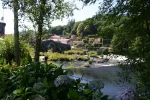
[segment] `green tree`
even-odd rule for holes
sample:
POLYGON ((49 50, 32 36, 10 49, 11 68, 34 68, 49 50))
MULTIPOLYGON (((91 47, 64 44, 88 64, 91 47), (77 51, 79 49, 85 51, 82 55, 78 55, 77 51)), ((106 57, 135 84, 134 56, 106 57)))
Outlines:
POLYGON ((67 32, 71 33, 72 30, 75 23, 75 19, 72 19, 68 21, 67 26, 67 32))
POLYGON ((34 31, 30 29, 26 29, 20 32, 20 40, 22 40, 26 42, 27 43, 29 43, 34 39, 35 35, 35 31, 34 31))
MULTIPOLYGON (((150 6, 150 0, 117 0, 113 6, 113 2, 116 0, 103 0, 102 6, 101 4, 100 6, 100 10, 103 15, 110 15, 108 18, 112 19, 108 21, 111 23, 114 23, 117 28, 115 34, 115 36, 113 36, 112 44, 114 48, 115 49, 120 53, 126 55, 128 58, 128 62, 125 64, 129 66, 129 67, 124 69, 130 70, 130 72, 133 72, 137 77, 137 83, 136 85, 141 89, 137 90, 140 99, 144 100, 148 100, 150 97, 150 81, 148 78, 150 71, 150 46, 148 46, 150 43, 150 12, 149 14, 150 6), (122 53, 124 52, 121 50, 123 50, 127 53, 122 53)), ((85 3, 93 3, 92 0, 81 0, 85 3)), ((128 76, 129 78, 129 73, 128 76)), ((93 0, 95 1, 97 0, 93 0)))
POLYGON ((20 56, 19 43, 19 37, 18 24, 18 11, 19 9, 18 0, 14 0, 13 4, 14 18, 14 42, 15 40, 14 44, 15 45, 14 48, 15 53, 14 51, 15 57, 15 61, 19 67, 20 63, 20 56))
POLYGON ((101 27, 101 29, 100 36, 101 36, 105 39, 112 39, 115 32, 115 27, 112 25, 107 25, 109 26, 105 26, 101 27))
POLYGON ((77 30, 77 34, 78 36, 82 36, 82 35, 84 32, 84 23, 82 22, 78 25, 77 30))
POLYGON ((95 34, 97 33, 96 26, 95 28, 94 24, 96 21, 95 22, 94 17, 90 18, 89 18, 84 21, 84 26, 85 24, 84 31, 84 35, 95 34))
POLYGON ((15 53, 14 51, 15 56, 13 57, 15 57, 15 61, 18 66, 20 65, 20 58, 19 43, 19 33, 18 29, 19 25, 18 26, 19 20, 19 12, 23 11, 19 8, 21 7, 23 7, 19 4, 20 0, 12 0, 14 1, 10 0, 1 0, 3 4, 4 7, 12 9, 14 14, 14 42, 15 40, 14 44, 15 48, 14 49, 15 53))
POLYGON ((24 0, 23 4, 25 5, 25 11, 24 11, 31 22, 35 23, 35 24, 37 27, 38 31, 36 35, 36 39, 35 54, 35 62, 38 62, 39 60, 39 55, 41 42, 41 38, 43 34, 43 26, 47 21, 48 20, 53 21, 55 19, 59 19, 65 17, 63 16, 67 16, 72 15, 72 12, 74 8, 75 7, 71 4, 62 0, 61 1, 59 0, 53 1, 55 0, 44 0, 36 1, 28 0, 24 0))
POLYGON ((78 26, 80 23, 81 22, 76 22, 74 25, 72 31, 71 29, 71 34, 77 34, 77 30, 78 26))

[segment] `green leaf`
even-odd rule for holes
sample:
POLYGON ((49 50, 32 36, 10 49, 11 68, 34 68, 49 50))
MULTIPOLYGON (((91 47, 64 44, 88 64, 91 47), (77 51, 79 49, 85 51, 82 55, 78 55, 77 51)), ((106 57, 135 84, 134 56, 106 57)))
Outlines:
POLYGON ((2 65, 4 62, 4 58, 0 58, 0 64, 2 65))
POLYGON ((108 100, 108 95, 106 95, 102 97, 101 100, 108 100))
POLYGON ((21 94, 22 93, 22 89, 17 89, 13 91, 13 94, 18 95, 16 94, 21 94))
POLYGON ((27 92, 32 91, 32 88, 31 87, 27 87, 25 90, 25 92, 27 92))
POLYGON ((45 77, 43 81, 45 87, 47 87, 48 83, 47 82, 47 78, 45 77))
POLYGON ((74 89, 69 89, 69 94, 68 95, 71 100, 78 100, 79 99, 79 95, 78 95, 77 91, 73 90, 74 89))
POLYGON ((93 91, 89 89, 85 89, 84 92, 85 95, 87 95, 91 93, 93 91))

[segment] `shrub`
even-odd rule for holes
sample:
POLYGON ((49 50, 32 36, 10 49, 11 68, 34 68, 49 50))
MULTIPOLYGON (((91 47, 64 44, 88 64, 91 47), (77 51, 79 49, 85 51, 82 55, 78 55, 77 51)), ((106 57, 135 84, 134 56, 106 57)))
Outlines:
POLYGON ((102 52, 105 56, 106 55, 109 53, 107 48, 106 48, 102 50, 102 52))
POLYGON ((63 53, 71 55, 72 54, 74 54, 83 55, 87 52, 83 50, 70 50, 66 51, 63 53))
POLYGON ((53 61, 70 61, 75 60, 75 57, 70 55, 63 54, 57 53, 48 53, 48 60, 53 61))
POLYGON ((84 43, 88 43, 88 39, 84 39, 82 40, 84 43))
POLYGON ((88 63, 91 64, 92 64, 92 60, 88 60, 88 63))
POLYGON ((101 47, 103 45, 99 43, 94 43, 94 47, 101 47))
POLYGON ((68 73, 61 68, 63 67, 59 67, 51 63, 52 64, 47 64, 35 63, 33 64, 23 65, 22 67, 18 67, 14 68, 7 65, 3 66, 0 67, 0 99, 3 100, 7 100, 5 99, 12 100, 44 100, 42 99, 49 100, 63 100, 74 100, 108 100, 108 96, 103 95, 103 93, 101 91, 101 85, 96 85, 102 83, 97 83, 94 85, 88 84, 83 83, 82 84, 80 79, 75 79, 77 80, 72 79, 68 76, 66 74, 68 73), (95 90, 96 87, 96 92, 95 90))
POLYGON ((97 52, 95 51, 90 51, 86 53, 89 55, 92 56, 97 56, 97 52))
POLYGON ((90 58, 89 57, 81 56, 77 56, 76 59, 80 61, 88 61, 90 58))
MULTIPOLYGON (((6 36, 4 39, 4 41, 0 42, 0 54, 6 61, 6 63, 10 63, 10 65, 13 60, 14 62, 14 40, 13 36, 6 36)), ((29 57, 29 61, 29 63, 31 59, 30 58, 32 58, 28 56, 30 56, 30 52, 28 52, 32 49, 31 48, 29 45, 22 41, 20 41, 20 59, 22 60, 26 59, 27 61, 29 57)))

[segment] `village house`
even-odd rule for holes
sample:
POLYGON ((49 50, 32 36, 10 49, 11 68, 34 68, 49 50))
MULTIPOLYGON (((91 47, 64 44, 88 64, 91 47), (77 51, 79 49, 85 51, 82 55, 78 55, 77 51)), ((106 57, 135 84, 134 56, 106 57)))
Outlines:
POLYGON ((46 40, 53 40, 55 42, 59 42, 65 44, 71 45, 72 43, 72 39, 67 39, 57 35, 55 35, 50 37, 46 40))

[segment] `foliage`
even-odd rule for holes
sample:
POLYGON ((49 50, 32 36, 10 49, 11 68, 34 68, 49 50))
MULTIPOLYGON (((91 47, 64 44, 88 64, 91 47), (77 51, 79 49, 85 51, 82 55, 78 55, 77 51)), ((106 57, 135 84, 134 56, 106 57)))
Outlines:
POLYGON ((105 25, 107 26, 104 25, 101 29, 100 36, 101 36, 105 39, 112 39, 115 32, 115 28, 114 25, 105 25))
POLYGON ((87 52, 88 55, 93 56, 97 56, 97 54, 98 56, 97 51, 91 51, 87 52))
POLYGON ((52 27, 51 30, 51 34, 62 35, 64 28, 65 27, 59 26, 55 26, 57 27, 52 27))
POLYGON ((8 65, 2 66, 0 66, 0 99, 19 100, 17 99, 25 100, 29 99, 30 100, 40 99, 53 100, 62 100, 62 98, 65 100, 93 100, 97 99, 104 100, 108 100, 108 96, 103 95, 102 91, 101 93, 101 88, 97 88, 98 93, 97 91, 96 93, 94 89, 93 91, 93 85, 92 88, 87 84, 81 83, 81 80, 79 79, 75 79, 77 80, 70 79, 70 77, 66 75, 68 73, 61 68, 63 67, 59 67, 51 63, 52 64, 45 64, 35 63, 33 64, 23 65, 22 67, 18 67, 14 68, 8 65))
POLYGON ((66 54, 54 53, 49 53, 45 55, 49 56, 48 57, 48 60, 51 61, 72 61, 76 60, 83 61, 87 61, 90 59, 88 57, 80 56, 75 55, 77 54, 73 55, 66 54))
POLYGON ((25 16, 26 14, 25 18, 27 18, 33 23, 33 27, 38 30, 37 34, 36 35, 35 55, 34 59, 36 63, 37 62, 39 61, 39 54, 40 50, 41 40, 43 33, 43 26, 48 24, 48 28, 49 27, 49 23, 50 23, 55 19, 61 19, 65 17, 66 16, 74 15, 72 13, 73 11, 76 7, 72 4, 63 0, 64 1, 56 0, 58 1, 50 0, 44 0, 34 1, 28 0, 24 0, 20 2, 21 4, 22 6, 23 4, 23 11, 25 16))
POLYGON ((79 61, 87 61, 91 58, 84 56, 78 56, 75 58, 79 61))
POLYGON ((75 60, 75 56, 67 55, 67 54, 53 53, 48 53, 48 60, 53 61, 70 61, 75 60))
POLYGON ((109 48, 105 48, 102 50, 102 54, 107 55, 109 54, 108 49, 109 48))
POLYGON ((84 23, 82 22, 78 25, 77 30, 77 35, 79 36, 83 36, 81 35, 85 33, 83 33, 84 31, 84 23))
POLYGON ((68 21, 67 26, 67 32, 72 34, 73 27, 75 23, 75 19, 72 19, 68 21))
MULTIPOLYGON (((10 62, 14 61, 14 37, 12 36, 6 36, 2 42, 0 42, 0 46, 1 46, 0 50, 0 54, 6 61, 6 63, 12 63, 10 62)), ((20 54, 21 52, 20 57, 22 60, 23 62, 23 60, 27 62, 26 63, 24 62, 26 64, 29 62, 33 61, 32 60, 30 57, 30 52, 28 52, 32 49, 29 45, 22 41, 20 41, 20 54)))
POLYGON ((20 40, 22 40, 28 43, 32 42, 32 40, 33 40, 35 36, 35 32, 33 30, 29 29, 25 30, 21 32, 20 33, 20 40))
MULTIPOLYGON (((107 23, 114 24, 116 28, 115 31, 115 36, 113 37, 112 44, 113 49, 120 54, 126 55, 128 59, 126 65, 124 66, 130 66, 126 69, 133 73, 137 76, 137 83, 141 83, 139 84, 141 85, 137 84, 139 89, 137 89, 139 97, 139 99, 146 100, 148 100, 150 97, 150 81, 147 77, 149 76, 150 70, 149 62, 150 54, 150 46, 149 48, 150 40, 150 16, 149 9, 150 11, 150 5, 149 0, 117 0, 115 4, 113 6, 113 1, 115 0, 104 0, 101 6, 99 7, 101 8, 100 10, 101 14, 106 15, 108 15, 108 19, 107 23)), ((88 2, 85 1, 87 0, 82 0, 84 1, 87 3, 88 3, 93 0, 88 0, 88 2)))
POLYGON ((88 43, 88 39, 84 39, 82 40, 84 43, 88 43))
POLYGON ((86 51, 84 50, 70 50, 63 52, 66 54, 72 55, 72 54, 85 55, 86 53, 86 51))
POLYGON ((88 63, 91 64, 92 64, 93 61, 92 60, 88 60, 88 63))
POLYGON ((71 33, 74 34, 78 35, 77 34, 77 30, 78 26, 80 23, 81 22, 76 22, 74 25, 71 33))

